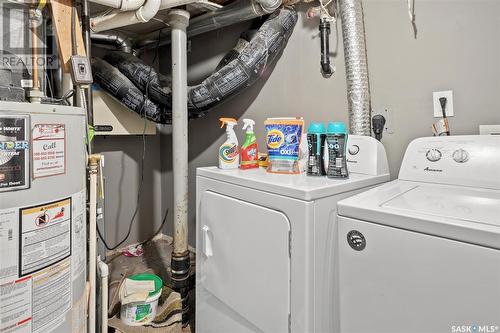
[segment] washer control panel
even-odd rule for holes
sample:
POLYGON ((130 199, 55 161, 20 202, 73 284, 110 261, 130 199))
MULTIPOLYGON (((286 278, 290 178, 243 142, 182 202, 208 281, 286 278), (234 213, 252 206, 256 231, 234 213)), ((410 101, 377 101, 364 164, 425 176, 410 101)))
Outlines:
POLYGON ((410 143, 404 156, 399 175, 399 179, 444 184, 469 186, 500 189, 500 136, 445 136, 439 137, 419 138, 410 143))

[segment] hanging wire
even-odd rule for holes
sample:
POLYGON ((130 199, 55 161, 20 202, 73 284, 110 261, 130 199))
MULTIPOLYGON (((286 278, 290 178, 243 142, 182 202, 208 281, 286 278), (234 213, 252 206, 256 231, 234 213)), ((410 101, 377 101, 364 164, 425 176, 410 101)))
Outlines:
POLYGON ((408 10, 409 19, 412 26, 414 37, 416 40, 417 36, 417 29, 415 21, 415 14, 414 10, 415 4, 415 0, 407 0, 408 10))

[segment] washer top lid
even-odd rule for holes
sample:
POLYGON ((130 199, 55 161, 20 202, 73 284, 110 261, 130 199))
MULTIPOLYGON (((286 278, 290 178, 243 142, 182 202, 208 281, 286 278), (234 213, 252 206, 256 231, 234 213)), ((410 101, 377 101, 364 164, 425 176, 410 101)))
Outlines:
POLYGON ((389 174, 375 176, 351 173, 349 179, 330 179, 326 177, 318 177, 308 176, 304 174, 298 175, 276 174, 269 173, 263 168, 244 170, 237 169, 229 170, 223 170, 216 167, 197 168, 197 175, 254 189, 277 194, 303 200, 312 200, 362 188, 375 185, 389 180, 389 174))
POLYGON ((500 249, 500 190, 494 190, 456 186, 420 183, 397 180, 339 202, 338 207, 339 215, 375 223, 468 242, 500 249))
POLYGON ((414 214, 420 214, 431 217, 434 216, 450 218, 493 225, 500 226, 500 191, 487 191, 479 189, 471 188, 438 187, 421 184, 416 186, 410 190, 382 204, 381 207, 386 208, 405 211, 414 214))

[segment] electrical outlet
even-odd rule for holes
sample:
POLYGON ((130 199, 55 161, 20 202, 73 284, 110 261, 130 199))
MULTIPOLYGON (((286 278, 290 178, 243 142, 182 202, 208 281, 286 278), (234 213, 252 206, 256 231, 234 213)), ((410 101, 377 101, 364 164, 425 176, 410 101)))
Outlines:
POLYGON ((451 91, 445 91, 433 92, 433 99, 434 117, 437 117, 442 118, 443 114, 441 106, 439 99, 444 96, 447 100, 445 109, 446 115, 447 117, 451 117, 454 116, 453 101, 453 91, 449 90, 451 91))
POLYGON ((389 134, 394 134, 393 125, 393 114, 392 110, 388 107, 380 107, 382 108, 377 108, 373 110, 372 114, 372 118, 375 115, 380 114, 385 117, 386 122, 384 126, 384 133, 389 134))

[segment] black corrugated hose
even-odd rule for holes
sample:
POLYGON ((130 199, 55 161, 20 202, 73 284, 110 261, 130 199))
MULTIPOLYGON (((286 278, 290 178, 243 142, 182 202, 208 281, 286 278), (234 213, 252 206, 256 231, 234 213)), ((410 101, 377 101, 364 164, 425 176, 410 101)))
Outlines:
MULTIPOLYGON (((298 18, 296 11, 292 8, 284 7, 271 14, 249 41, 242 46, 240 42, 231 52, 230 61, 225 57, 226 64, 218 69, 197 86, 188 87, 188 110, 190 119, 203 117, 210 109, 254 84, 284 49, 292 33, 298 18)), ((164 124, 171 123, 171 83, 168 77, 157 72, 138 58, 125 52, 110 52, 102 59, 93 59, 93 70, 96 82, 104 89, 132 110, 137 112, 143 107, 147 119, 164 124), (148 100, 144 98, 143 93, 147 86, 149 78, 148 100)))

